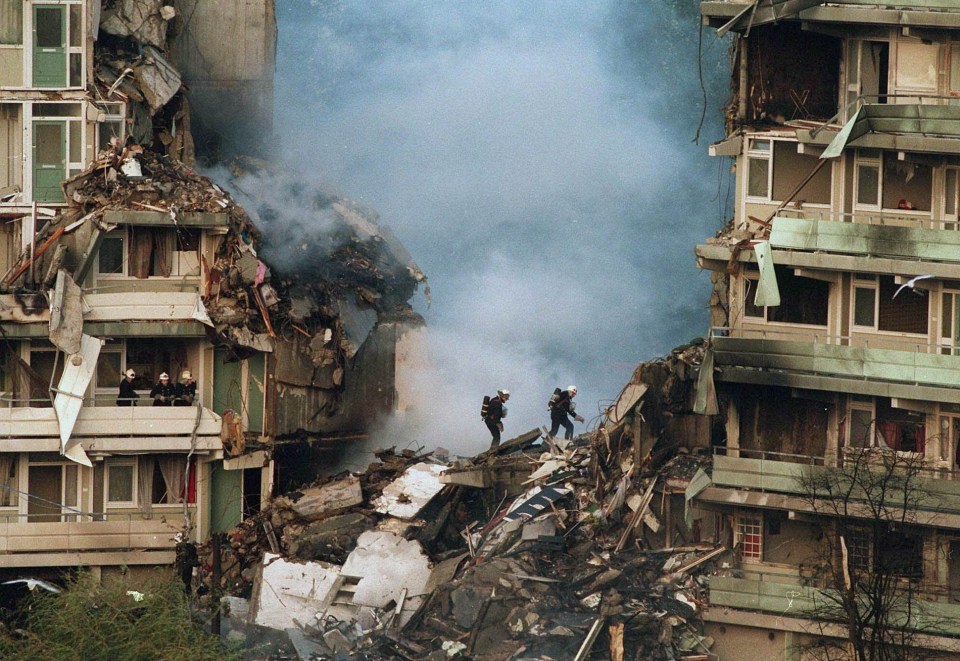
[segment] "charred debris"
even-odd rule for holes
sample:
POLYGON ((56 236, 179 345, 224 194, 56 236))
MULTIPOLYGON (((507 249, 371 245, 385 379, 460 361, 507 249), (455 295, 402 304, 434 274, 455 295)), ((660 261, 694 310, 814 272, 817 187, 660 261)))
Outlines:
POLYGON ((570 441, 549 438, 537 428, 471 458, 450 458, 445 451, 379 450, 365 473, 340 473, 272 500, 268 507, 204 548, 193 587, 210 609, 224 598, 228 635, 250 643, 268 629, 286 637, 288 658, 313 659, 683 659, 689 661, 710 659, 711 638, 704 636, 697 616, 706 602, 710 574, 732 571, 733 551, 725 545, 706 544, 686 522, 686 489, 710 464, 711 417, 694 414, 697 372, 704 355, 703 342, 695 342, 656 362, 642 364, 594 431, 570 441))

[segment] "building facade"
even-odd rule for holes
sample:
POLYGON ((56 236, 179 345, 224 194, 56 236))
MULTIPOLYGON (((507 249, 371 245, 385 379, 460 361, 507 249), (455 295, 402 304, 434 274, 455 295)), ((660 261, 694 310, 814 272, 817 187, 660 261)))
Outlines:
POLYGON ((897 621, 904 645, 954 659, 960 648, 960 328, 960 7, 946 0, 902 0, 890 2, 774 0, 742 1, 701 1, 703 24, 732 35, 731 102, 727 108, 725 139, 711 146, 710 155, 731 159, 736 172, 734 217, 723 231, 695 249, 699 266, 712 272, 710 370, 726 429, 726 445, 715 448, 712 475, 702 475, 687 493, 704 534, 735 549, 736 568, 712 578, 705 620, 721 658, 738 658, 748 648, 758 658, 813 658, 829 645, 852 654, 848 621, 828 616, 830 599, 864 573, 885 571, 898 595, 909 594, 913 615, 897 621), (888 499, 878 513, 862 480, 879 475, 890 477, 888 499), (842 497, 820 491, 830 484, 858 485, 842 497))

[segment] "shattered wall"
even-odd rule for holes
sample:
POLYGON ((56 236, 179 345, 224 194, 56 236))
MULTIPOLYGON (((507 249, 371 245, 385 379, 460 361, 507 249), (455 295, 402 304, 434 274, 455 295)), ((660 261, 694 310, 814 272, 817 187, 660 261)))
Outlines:
POLYGON ((179 68, 189 89, 194 133, 201 158, 212 161, 238 154, 263 155, 269 151, 273 120, 273 84, 277 31, 273 0, 177 0, 178 17, 172 22, 171 57, 179 68))

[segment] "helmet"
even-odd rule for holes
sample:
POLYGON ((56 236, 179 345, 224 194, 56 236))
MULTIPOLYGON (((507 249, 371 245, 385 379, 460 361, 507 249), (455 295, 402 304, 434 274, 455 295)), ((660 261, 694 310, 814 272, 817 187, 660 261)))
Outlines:
POLYGON ((510 396, 510 394, 509 390, 505 389, 501 389, 497 391, 499 395, 510 396))
POLYGON ((577 387, 574 385, 568 385, 567 390, 571 395, 575 395, 577 392, 577 387))
POLYGON ((191 380, 193 379, 192 372, 189 370, 184 370, 181 375, 181 379, 184 380, 191 380))
POLYGON ((124 372, 125 376, 131 378, 135 378, 136 376, 136 372, 132 369, 128 369, 124 372))
POLYGON ((160 380, 169 380, 169 375, 165 372, 163 373, 161 373, 159 377, 160 380))

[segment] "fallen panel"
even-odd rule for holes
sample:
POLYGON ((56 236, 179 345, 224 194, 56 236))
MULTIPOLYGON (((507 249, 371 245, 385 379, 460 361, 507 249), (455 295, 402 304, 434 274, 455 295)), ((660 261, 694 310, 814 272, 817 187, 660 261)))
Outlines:
POLYGON ((440 475, 447 470, 446 466, 421 462, 410 467, 404 472, 402 476, 384 488, 382 494, 374 502, 377 512, 407 520, 417 515, 444 486, 440 479, 440 475))
POLYGON ((381 531, 366 531, 358 538, 356 547, 347 558, 341 570, 344 576, 359 577, 353 596, 353 605, 384 608, 391 604, 403 604, 398 626, 402 627, 419 607, 427 593, 427 587, 433 573, 429 559, 418 542, 406 540, 393 533, 381 531))
POLYGON ((359 478, 351 475, 343 479, 316 488, 302 489, 302 496, 295 502, 291 504, 291 508, 300 516, 308 520, 317 520, 340 510, 362 503, 363 497, 359 478))
POLYGON ((272 553, 265 553, 251 601, 251 609, 254 624, 280 630, 285 630, 314 622, 318 612, 322 611, 340 575, 340 569, 335 565, 318 561, 303 563, 289 562, 272 553))
POLYGON ((83 403, 83 397, 96 370, 97 362, 103 341, 85 334, 81 338, 81 351, 67 357, 54 401, 54 407, 58 421, 61 443, 61 453, 78 463, 92 468, 92 464, 78 442, 70 444, 71 436, 83 403))
POLYGON ((622 391, 616 403, 610 412, 610 422, 617 426, 624 418, 636 405, 648 390, 647 384, 629 384, 622 391))

